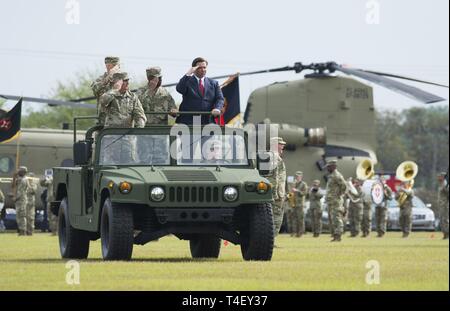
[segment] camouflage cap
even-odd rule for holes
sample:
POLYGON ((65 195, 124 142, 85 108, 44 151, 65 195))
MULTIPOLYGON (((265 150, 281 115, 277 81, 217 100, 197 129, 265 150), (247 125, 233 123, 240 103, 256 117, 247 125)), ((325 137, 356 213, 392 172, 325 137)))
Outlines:
POLYGON ((313 183, 313 185, 320 185, 320 180, 314 180, 313 183))
POLYGON ((303 176, 303 172, 302 171, 298 171, 294 174, 297 176, 303 176))
POLYGON ((118 64, 120 62, 120 58, 119 57, 111 56, 107 56, 109 57, 105 57, 105 64, 118 64))
POLYGON ((129 80, 128 74, 125 72, 117 72, 119 73, 114 73, 112 77, 113 81, 115 82, 119 80, 129 80))
POLYGON ((274 137, 270 139, 271 143, 277 143, 282 145, 286 145, 286 142, 282 139, 284 138, 278 137, 274 137))
POLYGON ((162 77, 161 68, 159 67, 151 67, 146 69, 147 78, 152 77, 162 77))
POLYGON ((328 160, 326 164, 326 166, 337 165, 337 160, 328 160))

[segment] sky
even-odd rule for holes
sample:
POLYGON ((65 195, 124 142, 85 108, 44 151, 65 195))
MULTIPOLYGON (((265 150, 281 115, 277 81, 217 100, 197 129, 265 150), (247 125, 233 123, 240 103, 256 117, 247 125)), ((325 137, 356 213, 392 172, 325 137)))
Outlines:
MULTIPOLYGON (((95 70, 102 73, 104 57, 108 55, 121 56, 122 67, 136 81, 145 81, 145 67, 162 66, 165 84, 178 81, 189 68, 192 59, 200 55, 209 60, 208 76, 213 76, 293 65, 297 61, 304 63, 333 61, 355 67, 399 74, 449 85, 449 2, 445 0, 307 0, 238 0, 217 1, 209 0, 176 1, 130 0, 27 0, 2 0, 0 6, 0 94, 47 97, 60 81, 64 83, 75 79, 76 74, 95 70)), ((251 92, 257 88, 278 81, 301 79, 303 74, 284 72, 240 78, 242 112, 251 92)), ((375 105, 377 109, 403 109, 424 104, 374 85, 375 105)), ((448 89, 411 83, 447 99, 449 95, 448 89)), ((26 109, 42 109, 43 105, 28 103, 26 109)), ((177 102, 181 100, 180 95, 170 89, 177 102)), ((15 102, 8 101, 5 108, 11 108, 15 102)), ((448 106, 448 100, 438 105, 448 106)))

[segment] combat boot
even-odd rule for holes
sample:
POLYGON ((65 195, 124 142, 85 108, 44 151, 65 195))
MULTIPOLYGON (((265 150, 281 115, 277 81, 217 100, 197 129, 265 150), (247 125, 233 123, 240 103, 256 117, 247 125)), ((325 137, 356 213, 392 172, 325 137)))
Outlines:
POLYGON ((21 236, 25 236, 26 235, 24 230, 18 230, 18 235, 21 236))
POLYGON ((407 232, 403 233, 402 238, 408 238, 409 234, 410 233, 405 233, 407 232))
POLYGON ((33 232, 31 231, 27 231, 26 234, 28 236, 32 236, 33 234, 33 232))
POLYGON ((383 233, 379 232, 377 235, 378 238, 382 238, 383 237, 383 233))
POLYGON ((445 240, 449 239, 449 233, 444 233, 444 235, 443 239, 445 240))

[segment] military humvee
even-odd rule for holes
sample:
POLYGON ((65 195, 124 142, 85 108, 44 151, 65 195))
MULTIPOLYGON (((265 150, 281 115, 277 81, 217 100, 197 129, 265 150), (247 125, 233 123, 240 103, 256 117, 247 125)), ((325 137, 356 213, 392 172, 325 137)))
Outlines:
POLYGON ((189 241, 192 258, 218 258, 222 239, 240 245, 244 260, 271 260, 274 238, 271 204, 272 197, 270 182, 261 176, 258 167, 265 161, 261 156, 252 161, 248 155, 248 135, 243 129, 231 129, 217 126, 215 131, 207 132, 207 126, 202 128, 203 135, 194 132, 195 128, 182 125, 139 128, 104 128, 97 126, 87 130, 85 139, 74 143, 74 168, 53 168, 55 200, 52 204, 52 211, 59 216, 59 227, 58 231, 60 251, 63 258, 87 258, 91 240, 101 239, 102 256, 104 260, 130 260, 134 244, 143 245, 172 233, 180 239, 189 241))

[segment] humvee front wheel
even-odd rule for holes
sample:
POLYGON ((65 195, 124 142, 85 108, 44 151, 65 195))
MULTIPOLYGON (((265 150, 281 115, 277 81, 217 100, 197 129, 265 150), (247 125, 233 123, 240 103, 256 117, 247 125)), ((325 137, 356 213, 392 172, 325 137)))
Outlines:
POLYGON ((58 217, 58 235, 59 241, 60 251, 62 258, 85 259, 88 257, 90 240, 86 232, 76 229, 71 226, 69 216, 69 212, 68 199, 64 198, 60 205, 58 217))
POLYGON ((274 246, 274 233, 272 209, 271 204, 267 203, 250 206, 249 219, 248 227, 242 230, 243 235, 241 245, 241 250, 244 260, 252 260, 267 261, 271 260, 274 246))
POLYGON ((190 248, 191 254, 193 258, 218 258, 219 256, 221 244, 221 239, 217 237, 209 235, 200 235, 191 239, 190 240, 190 248))
POLYGON ((109 198, 107 198, 104 203, 101 216, 101 236, 102 256, 104 260, 130 260, 132 255, 133 245, 133 214, 130 207, 122 205, 116 205, 111 202, 109 198))

